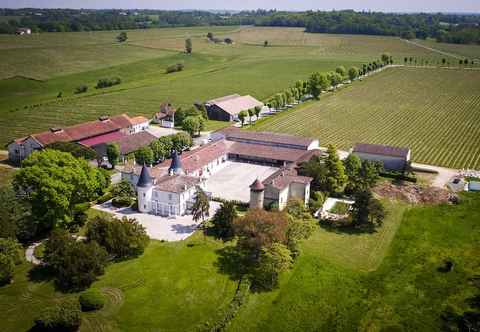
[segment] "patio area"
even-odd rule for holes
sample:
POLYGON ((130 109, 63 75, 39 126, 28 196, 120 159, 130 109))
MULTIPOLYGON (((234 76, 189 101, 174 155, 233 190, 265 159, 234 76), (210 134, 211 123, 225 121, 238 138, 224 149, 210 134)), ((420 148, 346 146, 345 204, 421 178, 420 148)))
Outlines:
MULTIPOLYGON (((94 209, 112 214, 118 218, 126 217, 135 219, 146 228, 147 233, 151 239, 170 241, 178 241, 186 239, 193 234, 201 222, 194 222, 191 215, 181 216, 164 217, 148 214, 140 213, 129 208, 116 208, 112 206, 111 201, 99 205, 94 205, 94 209)), ((210 202, 210 217, 214 215, 220 205, 218 202, 210 202)))

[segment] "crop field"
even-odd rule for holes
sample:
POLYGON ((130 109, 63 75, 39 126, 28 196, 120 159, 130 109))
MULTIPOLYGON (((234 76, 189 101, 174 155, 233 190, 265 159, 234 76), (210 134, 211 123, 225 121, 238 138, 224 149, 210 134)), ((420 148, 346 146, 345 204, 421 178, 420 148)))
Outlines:
POLYGON ((309 34, 298 28, 216 27, 134 30, 128 32, 128 41, 121 45, 114 41, 118 31, 34 34, 30 36, 0 36, 0 123, 0 144, 5 144, 14 138, 45 130, 53 126, 63 126, 94 119, 101 115, 125 113, 151 116, 163 101, 168 100, 177 106, 188 107, 195 101, 203 101, 231 93, 251 94, 259 99, 265 99, 291 85, 298 79, 306 79, 312 72, 333 70, 340 65, 347 67, 375 60, 384 52, 390 52, 399 62, 405 56, 437 59, 440 55, 391 37, 309 34), (122 84, 108 89, 97 90, 93 87, 99 78, 118 76, 122 78, 122 84), (236 42, 232 45, 213 44, 207 41, 206 35, 210 30, 217 37, 230 37, 236 42), (179 62, 186 64, 182 73, 165 74, 165 67, 179 62), (190 57, 183 53, 184 41, 188 36, 193 40, 193 53, 190 57), (90 88, 87 93, 79 95, 73 93, 76 87, 84 83, 90 88), (263 47, 264 39, 269 41, 269 47, 263 47))
POLYGON ((333 144, 343 149, 348 149, 359 142, 411 147, 413 161, 456 168, 480 168, 480 89, 480 71, 470 70, 404 68, 393 68, 363 80, 332 94, 322 96, 320 101, 298 112, 293 111, 282 114, 257 124, 254 129, 281 132, 319 138, 322 145, 333 144))
POLYGON ((463 57, 474 60, 480 61, 480 45, 470 45, 458 44, 440 43, 430 40, 415 40, 420 44, 445 52, 463 57))

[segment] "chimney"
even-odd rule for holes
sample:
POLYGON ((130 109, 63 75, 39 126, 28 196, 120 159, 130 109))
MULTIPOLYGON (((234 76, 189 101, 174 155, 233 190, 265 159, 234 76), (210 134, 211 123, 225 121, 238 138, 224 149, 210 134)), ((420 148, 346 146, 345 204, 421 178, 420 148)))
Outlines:
POLYGON ((58 133, 63 132, 63 129, 61 128, 54 127, 50 128, 50 131, 53 133, 58 133))
POLYGON ((104 122, 105 122, 109 120, 109 117, 107 116, 102 116, 98 118, 99 121, 104 122))

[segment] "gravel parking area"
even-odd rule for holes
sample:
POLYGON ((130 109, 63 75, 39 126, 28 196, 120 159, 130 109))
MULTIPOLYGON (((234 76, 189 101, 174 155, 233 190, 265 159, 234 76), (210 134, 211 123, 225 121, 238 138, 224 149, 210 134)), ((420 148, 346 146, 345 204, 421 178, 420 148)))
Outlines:
MULTIPOLYGON (((171 217, 164 217, 140 213, 129 208, 122 208, 118 209, 112 206, 110 201, 103 204, 94 206, 95 209, 113 214, 119 218, 125 217, 137 219, 146 229, 150 238, 158 240, 173 241, 178 241, 186 239, 194 233, 200 222, 197 223, 193 221, 191 215, 171 217)), ((220 204, 216 202, 210 202, 210 216, 213 216, 220 204)))
POLYGON ((279 169, 274 167, 228 161, 224 167, 209 178, 206 182, 206 191, 211 192, 214 197, 219 197, 230 200, 238 200, 244 202, 249 202, 250 194, 250 189, 249 187, 257 178, 262 181, 279 169))

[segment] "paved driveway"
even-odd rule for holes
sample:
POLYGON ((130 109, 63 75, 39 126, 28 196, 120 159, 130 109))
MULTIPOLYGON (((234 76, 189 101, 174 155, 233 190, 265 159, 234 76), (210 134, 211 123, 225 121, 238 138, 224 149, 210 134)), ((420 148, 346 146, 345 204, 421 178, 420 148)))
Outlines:
MULTIPOLYGON (((110 201, 103 204, 94 206, 95 209, 113 214, 120 219, 125 216, 129 218, 134 218, 145 227, 150 238, 158 240, 173 241, 178 241, 186 239, 194 233, 200 222, 197 223, 193 221, 191 215, 186 216, 168 217, 164 217, 140 213, 129 208, 121 208, 119 209, 112 206, 110 201)), ((210 216, 213 216, 220 204, 216 202, 210 202, 210 216)))
POLYGON ((250 189, 249 187, 257 178, 262 181, 279 169, 278 168, 238 162, 227 161, 225 166, 220 170, 213 174, 206 182, 206 191, 211 192, 214 197, 221 197, 230 200, 238 200, 244 202, 249 202, 250 194, 250 189))

